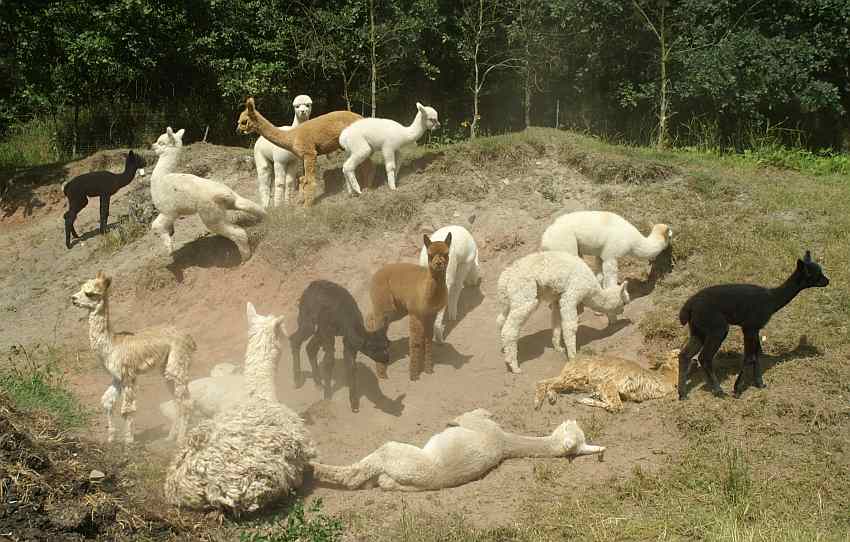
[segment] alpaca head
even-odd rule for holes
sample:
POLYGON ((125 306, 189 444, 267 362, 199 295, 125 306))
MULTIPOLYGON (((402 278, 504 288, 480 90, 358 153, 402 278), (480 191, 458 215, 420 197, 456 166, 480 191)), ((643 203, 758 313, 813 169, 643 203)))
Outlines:
POLYGON ((818 287, 826 287, 829 283, 829 279, 823 273, 821 266, 812 260, 810 251, 806 250, 803 260, 798 259, 796 268, 794 275, 797 283, 801 288, 818 287))
POLYGON ((87 281, 83 284, 78 292, 71 296, 72 304, 77 307, 84 308, 91 312, 96 312, 101 310, 107 297, 109 287, 111 283, 111 278, 105 275, 102 271, 98 271, 96 277, 87 281))
POLYGON ((384 363, 389 363, 389 341, 386 332, 386 328, 380 328, 375 331, 366 333, 365 339, 359 350, 365 354, 375 362, 384 363))
POLYGON ((592 445, 586 443, 585 435, 575 420, 569 420, 564 422, 554 430, 551 437, 563 446, 563 456, 571 459, 578 456, 596 454, 600 454, 605 451, 605 447, 592 445))
POLYGON ((668 225, 664 224, 655 224, 652 229, 651 236, 665 241, 665 246, 667 246, 671 243, 673 234, 672 230, 668 225))
POLYGON ((312 108, 312 99, 307 95, 299 95, 294 98, 292 103, 295 113, 296 118, 302 123, 310 119, 312 108))
POLYGON ((166 128, 166 132, 159 137, 156 142, 152 143, 152 148, 158 157, 168 152, 176 150, 182 147, 182 138, 185 132, 185 129, 181 129, 176 132, 175 133, 170 126, 166 128))
POLYGON ((418 102, 416 104, 418 110, 421 115, 421 122, 426 130, 434 130, 440 128, 440 124, 438 120, 438 114, 436 110, 428 106, 424 106, 418 102))
POLYGON ((255 104, 253 96, 246 99, 245 109, 241 112, 237 122, 237 132, 244 134, 253 133, 257 133, 258 131, 257 112, 255 108, 255 104))
POLYGON ((587 300, 587 304, 593 309, 602 312, 611 317, 621 314, 624 308, 630 301, 630 296, 628 292, 628 281, 624 281, 620 284, 599 290, 594 296, 587 300))
POLYGON ((131 150, 128 154, 126 161, 128 166, 136 169, 138 175, 143 177, 145 174, 146 160, 140 155, 135 153, 131 150))
POLYGON ((273 315, 261 315, 256 312, 255 308, 251 302, 247 302, 246 306, 246 310, 249 326, 248 330, 249 336, 249 344, 255 337, 259 338, 260 336, 269 337, 273 336, 273 343, 279 349, 288 336, 286 330, 283 316, 278 317, 273 315))
POLYGON ((427 250, 428 258, 428 267, 432 272, 444 273, 447 267, 452 236, 449 232, 444 241, 431 241, 428 235, 423 235, 424 244, 427 250))

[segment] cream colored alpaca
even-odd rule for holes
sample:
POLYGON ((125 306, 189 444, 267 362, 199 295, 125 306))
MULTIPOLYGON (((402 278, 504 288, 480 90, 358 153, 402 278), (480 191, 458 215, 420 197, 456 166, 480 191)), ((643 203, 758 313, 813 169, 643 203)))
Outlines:
POLYGON ((431 437, 423 448, 399 442, 388 442, 360 461, 348 466, 335 466, 312 462, 314 476, 317 480, 341 485, 352 490, 368 484, 376 484, 386 490, 412 491, 435 490, 457 486, 479 479, 506 459, 524 457, 572 457, 604 453, 605 447, 586 444, 584 434, 574 420, 564 422, 547 437, 529 437, 506 432, 492 418, 492 414, 483 409, 477 409, 457 417, 446 430, 431 437))
MULTIPOLYGON (((300 160, 291 152, 272 143, 261 135, 254 144, 254 159, 257 171, 259 196, 261 205, 265 208, 276 207, 282 203, 289 204, 293 196, 293 189, 300 164, 300 160)), ((312 108, 312 99, 306 95, 297 95, 292 102, 295 115, 291 125, 277 127, 281 130, 287 131, 310 119, 312 108)))
MULTIPOLYGON (((191 419, 200 420, 212 417, 219 412, 245 401, 248 395, 244 382, 244 377, 241 373, 241 367, 237 367, 229 363, 219 363, 212 368, 209 376, 196 379, 189 382, 188 387, 192 400, 192 411, 191 419)), ((170 400, 159 404, 160 412, 173 423, 177 416, 177 406, 176 401, 170 400)))
POLYGON ((99 271, 95 278, 87 281, 71 298, 73 305, 89 310, 89 335, 91 347, 113 379, 112 383, 101 398, 101 404, 105 410, 107 418, 107 441, 112 442, 115 436, 115 428, 112 421, 112 409, 119 395, 122 397, 121 414, 125 421, 125 442, 133 443, 133 419, 136 408, 136 388, 138 375, 152 369, 161 369, 167 385, 177 404, 177 415, 168 437, 180 443, 184 440, 191 402, 187 386, 189 369, 196 346, 192 338, 172 327, 151 328, 130 334, 114 333, 110 328, 108 296, 111 279, 99 271))
POLYGON ((619 412, 623 409, 622 401, 642 402, 648 400, 661 398, 676 391, 679 370, 678 365, 678 350, 673 350, 656 370, 646 370, 634 361, 611 356, 586 356, 566 363, 559 376, 538 382, 535 395, 535 409, 539 409, 545 396, 552 405, 556 402, 558 393, 574 391, 592 393, 599 398, 582 398, 578 402, 589 406, 600 407, 612 412, 619 412))
POLYGON ((603 289, 586 263, 580 258, 564 252, 538 252, 526 256, 514 262, 501 273, 498 284, 498 295, 503 312, 496 318, 501 335, 506 364, 512 373, 521 373, 517 360, 517 343, 521 327, 542 301, 549 304, 552 312, 553 346, 559 352, 565 351, 561 344, 562 334, 569 360, 576 356, 576 333, 578 326, 578 306, 585 305, 610 315, 619 313, 630 300, 626 281, 621 285, 603 289))
POLYGON ((258 218, 264 218, 266 214, 262 207, 251 201, 240 196, 226 185, 190 174, 182 174, 174 173, 182 148, 182 139, 185 129, 174 132, 167 126, 166 133, 162 134, 152 146, 159 158, 151 176, 151 194, 154 205, 160 213, 151 225, 152 229, 163 241, 169 253, 173 253, 174 222, 180 217, 197 214, 209 231, 219 234, 233 241, 237 246, 243 260, 250 258, 251 250, 245 230, 233 223, 227 214, 227 210, 239 210, 247 212, 258 218))

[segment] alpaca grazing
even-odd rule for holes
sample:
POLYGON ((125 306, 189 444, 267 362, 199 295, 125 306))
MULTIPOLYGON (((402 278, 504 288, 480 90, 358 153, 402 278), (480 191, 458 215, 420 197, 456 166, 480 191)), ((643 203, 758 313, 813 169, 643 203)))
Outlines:
POLYGON ((263 218, 267 215, 264 209, 252 201, 242 197, 224 184, 189 174, 174 173, 183 146, 182 141, 185 129, 174 132, 167 126, 166 133, 162 134, 152 146, 159 158, 151 177, 151 196, 159 214, 152 224, 152 229, 163 241, 170 255, 174 250, 173 245, 174 223, 179 217, 197 214, 209 231, 222 235, 235 243, 243 260, 250 258, 251 252, 246 231, 234 223, 226 212, 230 210, 238 210, 247 212, 257 218, 263 218))
MULTIPOLYGON (((257 171, 258 189, 261 205, 267 209, 273 206, 277 207, 282 203, 289 204, 293 197, 293 189, 300 162, 294 154, 272 143, 261 135, 254 144, 254 159, 257 171)), ((310 119, 312 108, 312 99, 306 95, 297 95, 292 103, 295 114, 292 125, 277 127, 281 130, 289 130, 310 119)))
POLYGON ((417 113, 412 123, 406 127, 393 120, 381 118, 364 118, 353 123, 343 130, 339 137, 339 145, 346 151, 347 157, 342 168, 346 180, 348 192, 360 194, 361 190, 355 174, 355 168, 379 149, 383 155, 388 185, 391 190, 396 190, 396 173, 400 147, 416 141, 426 132, 440 127, 436 110, 416 102, 417 113))
POLYGON ((350 111, 334 111, 311 119, 288 131, 281 131, 256 110, 253 98, 247 98, 246 107, 239 116, 236 130, 242 133, 258 133, 272 143, 289 151, 304 162, 304 175, 300 184, 304 194, 304 207, 312 206, 316 193, 316 156, 328 154, 340 149, 339 136, 346 127, 363 117, 350 111))
POLYGON ((723 392, 713 372, 712 361, 728 333, 730 324, 740 326, 744 336, 744 355, 739 374, 734 384, 734 395, 739 397, 744 388, 743 376, 746 365, 752 365, 754 385, 760 388, 765 388, 758 356, 762 351, 759 332, 768 322, 773 315, 796 297, 802 290, 813 287, 826 287, 829 283, 820 266, 811 259, 810 251, 806 251, 803 260, 798 259, 795 269, 785 282, 773 289, 747 284, 728 284, 706 287, 687 299, 679 314, 681 325, 689 324, 690 338, 679 355, 679 377, 678 390, 680 401, 687 397, 686 385, 692 358, 699 352, 699 362, 705 372, 706 380, 715 396, 722 396, 723 392))
MULTIPOLYGON (((373 275, 370 290, 372 309, 368 323, 370 330, 387 329, 390 323, 409 315, 410 380, 417 380, 423 370, 428 374, 433 373, 432 349, 433 328, 437 313, 446 306, 448 295, 446 285, 446 271, 452 239, 450 232, 443 241, 432 241, 427 235, 423 236, 428 256, 428 268, 410 263, 394 263, 385 265, 373 275)), ((379 378, 387 378, 387 363, 376 362, 376 373, 379 378)))
POLYGON ((177 415, 168 437, 180 443, 184 440, 191 402, 187 385, 189 369, 196 346, 191 336, 180 332, 173 327, 152 328, 132 333, 114 333, 110 327, 108 298, 111 278, 99 271, 95 278, 85 282, 79 291, 71 297, 73 305, 89 311, 89 335, 91 347, 113 379, 112 383, 101 398, 101 404, 105 410, 107 419, 107 441, 112 442, 115 436, 115 428, 112 421, 112 408, 119 395, 122 397, 121 414, 125 422, 124 442, 133 443, 133 419, 136 408, 137 375, 153 369, 161 370, 169 390, 177 404, 177 415))
POLYGON ((498 282, 498 294, 502 312, 496 319, 501 335, 506 364, 512 373, 521 373, 517 360, 517 343, 521 327, 542 301, 550 303, 554 349, 561 352, 565 351, 561 344, 562 334, 569 360, 576 356, 576 333, 578 326, 578 307, 583 304, 609 315, 609 320, 615 317, 630 300, 625 281, 621 285, 602 288, 590 268, 580 257, 564 252, 538 252, 526 256, 514 262, 503 271, 498 282))
POLYGON ((348 466, 334 466, 312 461, 314 479, 340 485, 351 490, 375 483, 384 490, 412 491, 435 490, 454 487, 479 479, 506 459, 525 457, 564 457, 572 459, 577 456, 604 453, 605 447, 586 444, 584 433, 574 420, 565 421, 548 436, 542 437, 522 436, 505 431, 492 419, 492 414, 484 409, 476 409, 458 417, 450 423, 448 428, 430 438, 423 448, 400 442, 388 442, 358 462, 348 466))
MULTIPOLYGON (((441 228, 435 232, 430 237, 432 241, 442 241, 451 233, 452 240, 446 272, 446 281, 448 296, 446 308, 438 312, 434 326, 434 337, 437 342, 444 342, 444 317, 452 321, 457 319, 458 304, 462 289, 466 285, 472 286, 480 284, 481 280, 477 246, 470 232, 461 226, 453 225, 441 228)), ((428 267, 428 252, 424 246, 420 252, 420 266, 428 267)))
POLYGON ((558 393, 569 392, 590 392, 599 398, 582 398, 578 402, 585 405, 604 408, 610 412, 620 412, 623 408, 622 401, 640 402, 661 398, 675 391, 678 379, 678 350, 673 350, 665 361, 654 370, 646 370, 635 361, 611 356, 586 356, 567 362, 557 377, 539 381, 536 388, 534 408, 539 409, 545 397, 552 404, 556 403, 558 393))
POLYGON ((331 378, 335 348, 335 337, 342 336, 344 346, 344 361, 348 377, 350 409, 354 412, 359 412, 359 396, 356 378, 356 359, 358 352, 362 352, 378 363, 387 364, 389 360, 388 341, 385 327, 372 332, 366 330, 361 312, 355 300, 344 287, 329 281, 319 280, 310 283, 302 294, 299 304, 298 329, 289 337, 293 364, 293 380, 297 389, 303 386, 304 380, 301 371, 300 353, 302 343, 310 337, 306 348, 315 384, 324 388, 324 399, 330 399, 332 393, 331 378), (323 361, 326 370, 323 376, 316 361, 320 346, 324 350, 323 361))
POLYGON ((167 501, 178 506, 192 508, 217 508, 237 515, 258 510, 276 499, 287 496, 302 484, 304 469, 316 454, 315 447, 301 418, 286 406, 277 402, 274 386, 274 374, 287 336, 282 317, 258 315, 248 302, 249 337, 244 366, 247 398, 200 424, 189 432, 186 445, 177 453, 168 468, 164 487, 167 501))
POLYGON ((64 185, 63 190, 68 202, 68 211, 64 214, 65 236, 66 248, 70 249, 72 235, 76 240, 80 238, 73 226, 79 212, 88 205, 88 197, 98 197, 100 202, 100 233, 105 235, 109 213, 110 199, 117 191, 130 183, 138 172, 140 176, 144 176, 146 163, 142 156, 130 151, 126 157, 124 171, 118 174, 107 171, 96 171, 83 174, 74 178, 64 185))

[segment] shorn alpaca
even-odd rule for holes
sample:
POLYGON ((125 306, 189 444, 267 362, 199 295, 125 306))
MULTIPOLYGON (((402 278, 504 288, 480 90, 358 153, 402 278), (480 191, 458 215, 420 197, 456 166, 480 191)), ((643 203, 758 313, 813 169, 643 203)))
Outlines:
MULTIPOLYGON (((437 342, 444 342, 444 317, 451 321, 456 320, 459 300, 464 285, 473 286, 478 285, 481 280, 477 246, 474 239, 467 229, 457 225, 442 227, 430 236, 432 241, 443 241, 450 232, 452 240, 446 272, 446 282, 448 294, 447 306, 437 314, 434 326, 434 337, 437 342)), ((428 255, 427 250, 424 246, 420 252, 420 266, 428 267, 428 255)))
POLYGON ((65 236, 66 247, 70 250, 72 235, 76 240, 80 237, 73 226, 79 212, 88 205, 88 197, 98 197, 100 204, 100 233, 105 235, 109 215, 110 199, 117 191, 130 183, 138 172, 140 176, 144 176, 146 163, 142 156, 130 151, 126 157, 124 170, 120 173, 114 173, 107 171, 98 171, 86 173, 76 177, 64 185, 63 191, 68 203, 68 211, 64 214, 65 236))
POLYGON ((440 127, 436 110, 416 102, 417 113, 412 123, 406 127, 393 120, 381 118, 364 118, 353 123, 342 131, 339 137, 339 144, 346 152, 347 156, 342 169, 347 182, 348 192, 360 194, 361 190, 355 174, 355 169, 379 149, 383 155, 388 185, 391 190, 396 190, 396 175, 400 147, 416 141, 426 132, 440 127))
POLYGON ((581 398, 578 402, 585 405, 603 408, 611 412, 620 412, 623 408, 622 401, 641 402, 664 397, 675 392, 678 379, 678 350, 672 350, 656 370, 646 370, 635 361, 606 355, 586 356, 567 362, 557 377, 539 381, 536 388, 534 404, 535 409, 539 409, 546 397, 551 405, 556 402, 558 393, 569 392, 590 392, 599 398, 581 398))
POLYGON ((571 459, 578 456, 604 453, 605 447, 586 444, 584 433, 574 420, 565 421, 548 436, 542 437, 523 436, 504 431, 492 418, 492 414, 484 409, 476 409, 458 417, 450 423, 450 427, 431 437, 423 448, 400 442, 388 442, 358 462, 348 466, 334 466, 312 461, 314 478, 320 481, 338 484, 350 489, 376 485, 386 490, 411 491, 435 490, 454 487, 479 479, 506 459, 525 457, 565 457, 571 459))
POLYGON ((177 416, 168 437, 183 443, 191 404, 190 396, 187 385, 189 369, 196 346, 191 336, 180 332, 173 327, 152 328, 130 334, 113 332, 110 327, 108 298, 111 278, 99 271, 95 278, 87 281, 71 298, 73 305, 89 311, 89 335, 91 347, 112 378, 112 383, 101 398, 101 404, 105 410, 107 419, 107 441, 112 442, 116 434, 112 419, 112 408, 119 395, 122 397, 121 414, 125 421, 125 442, 133 443, 133 419, 136 408, 137 375, 155 369, 160 370, 177 404, 177 416))
POLYGON ((262 207, 252 201, 242 197, 224 184, 189 174, 174 173, 183 146, 182 141, 185 129, 173 132, 170 126, 165 131, 152 146, 159 158, 151 177, 151 194, 153 202, 160 214, 152 223, 152 230, 161 237, 170 255, 174 250, 173 243, 174 223, 179 217, 197 214, 209 231, 222 235, 235 243, 243 260, 250 258, 251 250, 245 230, 232 222, 226 211, 235 210, 244 211, 258 218, 264 218, 266 214, 262 207))
MULTIPOLYGON (((267 209, 273 206, 277 207, 282 203, 289 204, 293 197, 293 189, 300 164, 300 160, 289 151, 270 142, 261 135, 254 144, 254 159, 257 171, 259 196, 261 205, 267 209)), ((281 130, 289 130, 310 119, 312 108, 312 99, 306 95, 297 95, 292 103, 295 114, 292 125, 277 127, 281 130)))
MULTIPOLYGON (((371 330, 386 329, 390 323, 409 315, 410 380, 417 380, 423 370, 429 374, 433 373, 432 348, 433 327, 437 313, 446 306, 448 296, 445 275, 453 236, 449 233, 443 241, 433 241, 426 235, 422 236, 428 255, 428 268, 409 263, 394 263, 385 265, 373 275, 370 290, 372 309, 368 319, 368 326, 371 330)), ((379 378, 387 378, 387 363, 376 362, 376 373, 379 378)))
POLYGON ((580 258, 565 252, 538 252, 526 256, 514 262, 503 271, 498 282, 498 295, 502 312, 496 319, 501 335, 506 364, 512 373, 521 373, 517 360, 517 342, 521 328, 542 300, 550 304, 552 317, 553 343, 555 350, 563 352, 561 344, 562 333, 569 360, 576 356, 576 333, 578 326, 578 305, 586 305, 595 310, 608 314, 610 319, 630 301, 626 282, 603 289, 587 264, 580 258))
POLYGON ((350 111, 334 111, 311 119, 288 131, 281 131, 256 110, 253 98, 247 98, 246 107, 241 113, 237 123, 237 131, 244 133, 258 133, 272 143, 291 152, 304 162, 305 173, 300 184, 304 195, 304 207, 312 206, 316 195, 316 161, 318 156, 331 153, 340 149, 339 136, 345 128, 363 117, 350 111))
POLYGON ((332 393, 331 378, 335 348, 335 337, 342 336, 344 346, 344 363, 347 370, 350 408, 354 412, 359 412, 359 395, 356 377, 356 359, 358 352, 362 352, 378 363, 387 364, 389 360, 388 341, 385 327, 369 333, 365 328, 362 314, 354 298, 344 287, 326 280, 318 280, 310 283, 302 294, 299 302, 298 329, 289 337, 293 364, 293 380, 297 389, 304 385, 300 356, 302 343, 309 338, 306 349, 312 369, 313 379, 316 385, 324 388, 324 399, 330 399, 332 393), (318 349, 323 348, 323 363, 326 373, 322 374, 317 362, 318 349))
POLYGON ((744 388, 744 372, 747 365, 752 365, 754 385, 760 388, 765 388, 758 356, 762 351, 759 332, 768 322, 773 315, 797 296, 802 290, 813 287, 825 287, 830 283, 818 264, 812 261, 810 251, 806 251, 803 260, 798 259, 795 270, 779 287, 769 288, 747 284, 727 284, 708 287, 701 290, 687 300, 680 311, 679 318, 682 325, 689 324, 690 338, 679 355, 679 397, 681 401, 687 397, 686 385, 692 358, 699 352, 699 362, 704 371, 707 382, 715 396, 722 396, 723 392, 714 374, 712 365, 713 359, 727 335, 730 325, 741 326, 744 337, 744 355, 739 374, 734 384, 734 395, 739 397, 744 388))
POLYGON ((244 366, 247 399, 201 423, 189 432, 186 445, 176 454, 167 471, 164 488, 167 501, 178 506, 192 508, 215 508, 237 515, 258 510, 274 500, 287 496, 302 484, 304 470, 316 453, 314 444, 301 418, 286 406, 277 402, 274 386, 274 374, 287 337, 282 317, 259 315, 248 302, 249 337, 244 366))

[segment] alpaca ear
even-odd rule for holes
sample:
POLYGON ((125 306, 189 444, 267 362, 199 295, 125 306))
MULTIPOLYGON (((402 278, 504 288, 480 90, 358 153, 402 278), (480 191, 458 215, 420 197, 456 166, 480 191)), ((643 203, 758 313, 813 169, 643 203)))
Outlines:
POLYGON ((255 109, 255 102, 253 97, 248 97, 246 100, 246 108, 249 112, 253 112, 255 109))
POLYGON ((621 283, 621 288, 620 292, 621 298, 624 302, 624 303, 628 303, 630 300, 630 298, 628 290, 628 280, 624 280, 622 284, 621 283))
POLYGON ((254 320, 257 316, 257 313, 254 306, 251 302, 247 302, 246 311, 249 322, 254 320))
POLYGON ((805 263, 809 263, 812 261, 811 258, 811 254, 809 250, 806 250, 803 260, 805 263))
POLYGON ((185 132, 185 129, 180 129, 176 134, 177 138, 182 139, 183 136, 185 132))
POLYGON ((430 246, 431 242, 431 241, 428 235, 427 234, 423 234, 423 237, 424 245, 427 249, 430 246))
POLYGON ((170 136, 173 137, 174 135, 174 133, 171 127, 169 125, 166 129, 166 133, 170 136))
POLYGON ((421 103, 417 102, 416 101, 416 106, 419 111, 423 111, 424 110, 424 106, 421 103))
POLYGON ((452 236, 453 235, 449 232, 446 237, 444 241, 444 242, 449 248, 451 246, 452 236))

